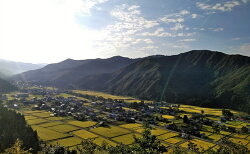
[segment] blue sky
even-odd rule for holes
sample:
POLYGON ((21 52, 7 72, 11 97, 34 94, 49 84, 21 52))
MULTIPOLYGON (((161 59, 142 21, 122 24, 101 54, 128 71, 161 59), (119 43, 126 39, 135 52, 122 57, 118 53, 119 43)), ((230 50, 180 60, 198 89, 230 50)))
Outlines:
POLYGON ((104 58, 119 55, 135 58, 158 54, 171 55, 195 49, 206 49, 220 51, 230 54, 241 54, 250 56, 250 4, 249 0, 204 0, 204 1, 192 0, 86 0, 0 0, 0 46, 1 58, 12 60, 38 63, 43 62, 47 63, 56 62, 69 58, 77 59, 98 58, 104 58))

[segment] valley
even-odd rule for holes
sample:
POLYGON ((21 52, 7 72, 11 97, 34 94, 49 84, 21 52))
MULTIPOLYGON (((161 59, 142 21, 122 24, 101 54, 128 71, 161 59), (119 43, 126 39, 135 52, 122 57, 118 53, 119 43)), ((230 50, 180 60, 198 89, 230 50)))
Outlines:
POLYGON ((245 113, 229 109, 224 110, 216 108, 208 108, 179 104, 174 104, 161 101, 140 100, 136 98, 124 96, 113 95, 106 93, 94 91, 78 90, 61 90, 60 88, 39 86, 20 82, 17 84, 19 91, 3 94, 1 99, 4 106, 15 110, 23 114, 27 122, 38 134, 40 140, 49 145, 60 145, 75 150, 82 140, 91 139, 96 145, 101 146, 104 142, 111 146, 116 146, 120 144, 129 145, 133 144, 134 136, 138 138, 142 137, 143 126, 143 122, 146 121, 152 126, 152 133, 170 153, 176 147, 181 147, 187 150, 189 142, 196 143, 200 152, 207 152, 211 149, 214 150, 218 149, 221 143, 226 140, 242 145, 250 149, 250 134, 243 129, 250 129, 249 116, 245 113))

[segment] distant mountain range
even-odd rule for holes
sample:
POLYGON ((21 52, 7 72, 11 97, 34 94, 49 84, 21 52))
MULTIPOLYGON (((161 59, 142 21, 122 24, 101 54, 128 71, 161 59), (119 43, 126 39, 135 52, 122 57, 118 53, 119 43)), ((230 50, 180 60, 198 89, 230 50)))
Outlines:
POLYGON ((40 69, 35 70, 22 73, 12 77, 12 79, 26 81, 31 81, 35 83, 49 85, 56 85, 56 86, 65 88, 68 87, 78 87, 79 83, 78 82, 83 78, 90 75, 94 75, 106 73, 112 73, 124 67, 137 61, 139 59, 132 59, 119 56, 115 56, 107 59, 96 59, 78 60, 68 59, 59 63, 51 64, 48 65, 40 69))
POLYGON ((198 105, 210 107, 223 107, 236 109, 248 112, 250 111, 250 57, 238 55, 229 55, 219 52, 204 50, 194 50, 182 54, 171 56, 152 56, 139 59, 132 59, 121 57, 114 57, 106 59, 94 59, 78 61, 69 59, 60 63, 48 65, 41 69, 30 71, 15 76, 11 79, 32 81, 37 83, 62 87, 104 91, 114 94, 133 96, 144 99, 173 102, 176 103, 198 105))
POLYGON ((47 64, 37 64, 27 63, 19 62, 9 61, 1 59, 0 60, 0 78, 5 78, 9 76, 10 76, 24 72, 31 70, 33 70, 41 68, 45 66, 47 64))

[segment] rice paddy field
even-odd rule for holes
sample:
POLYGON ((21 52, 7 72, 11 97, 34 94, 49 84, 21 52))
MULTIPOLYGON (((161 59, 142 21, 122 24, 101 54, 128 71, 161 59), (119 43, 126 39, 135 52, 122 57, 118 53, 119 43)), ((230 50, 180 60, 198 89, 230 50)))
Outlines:
MULTIPOLYGON (((73 90, 74 93, 84 94, 86 95, 95 96, 102 97, 106 99, 110 98, 111 99, 115 100, 115 99, 119 100, 123 100, 128 103, 137 102, 141 102, 141 100, 136 99, 132 97, 128 97, 122 96, 113 95, 101 92, 91 91, 77 90, 73 90)), ((151 103, 154 101, 150 101, 146 100, 143 102, 147 103, 151 103)))

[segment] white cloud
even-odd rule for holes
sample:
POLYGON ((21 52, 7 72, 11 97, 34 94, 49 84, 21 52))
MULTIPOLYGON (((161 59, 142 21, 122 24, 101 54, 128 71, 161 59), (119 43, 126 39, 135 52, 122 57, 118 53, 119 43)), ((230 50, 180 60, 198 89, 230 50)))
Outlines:
POLYGON ((190 38, 188 39, 183 39, 179 41, 181 42, 191 42, 196 41, 196 39, 190 38))
POLYGON ((193 14, 190 16, 194 19, 198 17, 198 14, 193 14))
POLYGON ((221 2, 222 3, 211 4, 207 4, 202 2, 198 2, 197 1, 196 6, 199 8, 203 10, 214 11, 220 11, 224 12, 228 11, 232 11, 233 8, 240 5, 240 2, 235 0, 232 1, 227 1, 223 3, 221 2))
POLYGON ((242 39, 238 37, 235 38, 232 38, 232 40, 236 41, 242 39))
POLYGON ((186 10, 182 10, 182 12, 181 10, 179 14, 181 15, 185 15, 190 14, 190 12, 186 10))
POLYGON ((101 46, 103 43, 110 46, 113 50, 113 52, 118 51, 126 50, 129 47, 131 47, 140 43, 152 44, 153 42, 152 40, 147 38, 147 39, 136 38, 136 33, 156 26, 160 24, 156 21, 152 20, 148 20, 141 16, 140 7, 141 6, 133 5, 132 6, 125 4, 122 5, 118 6, 114 9, 110 13, 114 18, 115 23, 107 26, 99 32, 101 36, 99 40, 97 40, 97 45, 101 46))
POLYGON ((160 19, 162 21, 166 23, 179 23, 184 22, 184 18, 174 18, 164 17, 160 19))
POLYGON ((218 27, 220 28, 208 28, 211 30, 215 32, 220 32, 224 30, 222 27, 218 27))
POLYGON ((181 23, 176 23, 174 27, 170 28, 170 29, 175 31, 180 30, 184 28, 184 25, 180 24, 181 23))

